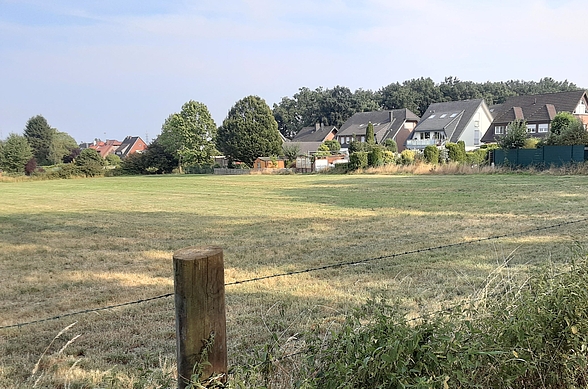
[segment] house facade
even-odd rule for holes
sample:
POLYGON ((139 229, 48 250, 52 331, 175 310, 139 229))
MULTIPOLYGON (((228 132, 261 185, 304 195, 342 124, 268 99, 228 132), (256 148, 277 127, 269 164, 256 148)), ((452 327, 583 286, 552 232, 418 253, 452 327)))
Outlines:
POLYGON ((94 143, 89 145, 88 148, 94 149, 103 157, 101 158, 106 158, 110 154, 116 153, 117 148, 121 146, 122 142, 115 140, 108 140, 104 141, 96 140, 94 143))
POLYGON ((147 149, 147 144, 139 137, 127 136, 121 143, 118 147, 114 154, 118 155, 122 159, 133 153, 137 152, 141 152, 147 149))
POLYGON ((481 138, 492 122, 493 118, 491 112, 483 99, 435 103, 431 104, 413 131, 411 135, 406 141, 406 149, 421 150, 430 145, 441 147, 447 142, 456 143, 462 140, 465 144, 466 150, 470 151, 479 148, 482 142, 481 138))
POLYGON ((528 134, 532 137, 542 138, 548 136, 551 122, 557 113, 564 112, 568 112, 579 118, 583 122, 585 127, 588 125, 588 100, 586 91, 582 90, 575 91, 554 93, 535 95, 515 96, 508 99, 502 104, 495 107, 493 112, 494 118, 488 130, 482 138, 482 142, 487 143, 491 143, 496 142, 497 138, 505 134, 508 126, 512 122, 516 120, 522 120, 526 121, 528 134))
POLYGON ((325 126, 322 124, 317 123, 315 126, 305 127, 300 130, 287 144, 297 145, 299 147, 301 155, 312 155, 316 153, 320 145, 325 141, 335 139, 338 132, 338 129, 334 126, 325 126))
POLYGON ((398 146, 398 151, 403 151, 406 139, 410 137, 420 118, 411 111, 407 109, 397 109, 395 110, 387 110, 367 112, 360 112, 355 114, 346 121, 341 127, 335 138, 340 142, 343 151, 348 149, 350 143, 354 140, 361 142, 365 142, 366 131, 369 123, 373 124, 376 143, 382 144, 388 139, 395 140, 398 146))

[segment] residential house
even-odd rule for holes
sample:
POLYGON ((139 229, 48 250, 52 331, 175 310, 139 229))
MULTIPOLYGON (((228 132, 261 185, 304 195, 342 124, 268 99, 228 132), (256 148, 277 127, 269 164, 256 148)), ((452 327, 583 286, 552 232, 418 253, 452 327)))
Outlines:
POLYGON ((114 153, 123 159, 129 155, 136 152, 142 153, 147 147, 147 144, 139 137, 127 136, 122 142, 114 153))
POLYGON ((466 150, 470 151, 480 147, 482 136, 491 124, 493 119, 491 112, 483 99, 435 103, 431 104, 423 115, 406 143, 406 148, 414 150, 421 150, 429 145, 442 146, 447 142, 456 143, 462 140, 465 144, 466 150))
POLYGON ((273 157, 259 157, 254 161, 253 166, 253 170, 274 169, 281 169, 285 168, 285 159, 280 157, 277 158, 273 157))
POLYGON ((397 142, 399 152, 403 150, 406 139, 408 139, 420 118, 408 109, 397 109, 395 110, 386 110, 356 113, 347 120, 341 127, 336 137, 341 145, 342 150, 346 150, 353 139, 360 142, 365 142, 366 130, 369 123, 373 124, 376 143, 384 143, 388 138, 397 142))
POLYGON ((122 143, 116 140, 107 140, 105 141, 97 140, 93 143, 87 147, 95 150, 104 158, 110 154, 115 153, 118 148, 122 143))
POLYGON ((571 113, 577 117, 583 122, 585 126, 588 124, 588 110, 587 112, 588 100, 586 91, 582 90, 564 92, 535 95, 514 96, 508 99, 502 104, 494 107, 494 119, 489 128, 482 138, 482 142, 487 143, 494 143, 498 137, 506 133, 507 125, 516 120, 526 120, 527 130, 530 136, 540 138, 548 136, 551 122, 557 113, 563 112, 567 112, 571 113))
POLYGON ((299 155, 311 155, 316 153, 320 145, 325 141, 335 139, 338 131, 335 126, 325 126, 322 124, 317 123, 315 126, 305 127, 300 130, 292 139, 292 141, 285 143, 289 145, 298 145, 300 150, 299 155))

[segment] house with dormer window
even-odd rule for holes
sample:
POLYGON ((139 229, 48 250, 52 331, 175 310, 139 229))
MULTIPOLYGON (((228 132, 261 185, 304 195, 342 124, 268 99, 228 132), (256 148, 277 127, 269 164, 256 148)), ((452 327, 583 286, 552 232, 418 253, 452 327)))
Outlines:
POLYGON ((550 124, 557 113, 564 112, 568 112, 579 118, 583 122, 585 127, 588 123, 588 112, 587 108, 588 102, 586 91, 582 90, 564 92, 533 95, 515 96, 508 99, 502 104, 493 108, 494 119, 488 130, 482 138, 482 143, 491 143, 496 142, 497 138, 505 134, 509 123, 518 120, 526 121, 527 131, 531 137, 542 138, 548 136, 550 129, 550 124))
POLYGON ((492 122, 492 115, 488 107, 483 99, 435 103, 431 104, 423 115, 406 143, 406 149, 421 150, 430 145, 441 147, 447 142, 456 143, 463 140, 467 151, 479 148, 481 144, 481 138, 492 122))

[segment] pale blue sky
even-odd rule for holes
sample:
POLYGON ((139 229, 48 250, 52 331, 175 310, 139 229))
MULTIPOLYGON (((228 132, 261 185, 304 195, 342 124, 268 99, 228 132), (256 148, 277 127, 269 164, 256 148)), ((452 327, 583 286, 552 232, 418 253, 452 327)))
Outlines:
POLYGON ((259 95, 271 106, 285 96, 293 96, 301 86, 311 88, 341 86, 376 90, 391 83, 419 77, 430 77, 438 83, 447 75, 474 81, 539 80, 542 76, 569 81, 588 88, 587 53, 583 46, 586 5, 580 0, 475 0, 287 0, 209 0, 187 1, 133 0, 0 0, 0 138, 6 138, 10 132, 21 133, 28 118, 41 113, 52 126, 69 133, 79 142, 96 138, 123 139, 127 134, 153 138, 159 134, 163 120, 190 99, 205 103, 219 126, 234 102, 248 95, 259 95))

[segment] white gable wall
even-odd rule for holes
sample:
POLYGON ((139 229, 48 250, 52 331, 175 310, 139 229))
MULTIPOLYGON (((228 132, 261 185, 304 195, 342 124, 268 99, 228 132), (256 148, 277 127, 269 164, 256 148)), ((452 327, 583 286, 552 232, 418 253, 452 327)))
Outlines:
POLYGON ((482 103, 478 108, 467 124, 458 141, 464 141, 465 145, 466 151, 471 151, 479 148, 481 144, 481 139, 492 123, 492 117, 485 103, 482 103), (478 130, 477 143, 475 142, 476 130, 478 130))

